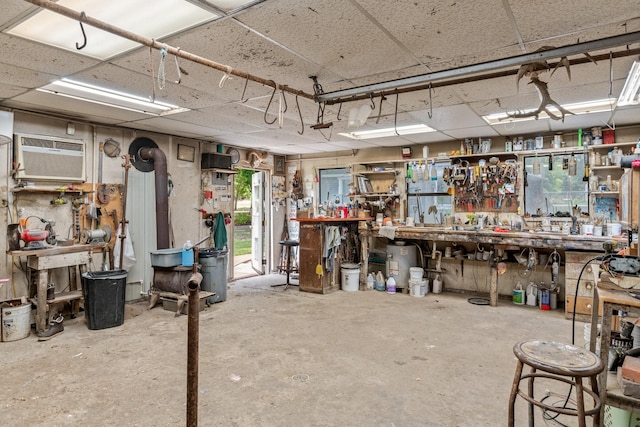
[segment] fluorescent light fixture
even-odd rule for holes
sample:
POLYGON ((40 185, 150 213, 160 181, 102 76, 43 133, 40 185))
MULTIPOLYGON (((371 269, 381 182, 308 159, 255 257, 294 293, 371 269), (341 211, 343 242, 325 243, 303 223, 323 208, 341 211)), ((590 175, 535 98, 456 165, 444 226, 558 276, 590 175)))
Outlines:
POLYGON ((345 133, 340 133, 340 135, 349 137, 355 139, 368 139, 402 135, 425 133, 437 131, 435 129, 423 124, 416 124, 414 125, 410 125, 387 128, 356 131, 345 133))
POLYGON ((636 60, 633 63, 617 102, 617 106, 637 105, 640 103, 639 99, 640 85, 640 62, 636 60))
MULTIPOLYGON (((78 11, 84 11, 86 15, 122 29, 150 38, 159 39, 220 17, 220 16, 184 0, 155 0, 151 2, 147 0, 110 0, 106 3, 102 0, 59 0, 56 4, 78 11)), ((10 34, 103 60, 140 46, 140 44, 85 24, 87 43, 83 50, 76 50, 76 42, 82 44, 83 38, 77 21, 49 10, 43 9, 34 14, 7 31, 10 34)))
POLYGON ((39 91, 70 98, 102 105, 157 116, 164 116, 181 112, 189 111, 189 109, 179 107, 179 106, 157 101, 152 102, 142 97, 89 84, 75 81, 70 79, 64 78, 64 79, 56 81, 37 89, 39 91))
MULTIPOLYGON (((571 112, 575 115, 579 115, 609 111, 616 107, 616 102, 609 99, 603 99, 591 101, 562 105, 563 108, 571 112)), ((511 115, 521 113, 527 113, 535 111, 535 109, 498 113, 487 115, 481 117, 490 125, 494 125, 502 123, 508 123, 521 121, 536 120, 535 116, 529 117, 516 118, 509 116, 511 115)), ((538 117, 538 119, 549 119, 549 116, 545 112, 541 112, 538 117)), ((547 108, 553 113, 560 116, 562 113, 554 107, 547 108)))

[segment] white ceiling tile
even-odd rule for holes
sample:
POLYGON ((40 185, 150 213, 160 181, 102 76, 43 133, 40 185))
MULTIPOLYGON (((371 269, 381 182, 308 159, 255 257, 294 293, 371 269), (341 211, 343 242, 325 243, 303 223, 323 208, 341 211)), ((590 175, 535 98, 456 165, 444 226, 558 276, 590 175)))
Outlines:
POLYGON ((453 138, 461 139, 475 137, 491 137, 498 136, 497 132, 489 126, 480 126, 476 127, 464 128, 454 130, 450 130, 445 133, 453 138))

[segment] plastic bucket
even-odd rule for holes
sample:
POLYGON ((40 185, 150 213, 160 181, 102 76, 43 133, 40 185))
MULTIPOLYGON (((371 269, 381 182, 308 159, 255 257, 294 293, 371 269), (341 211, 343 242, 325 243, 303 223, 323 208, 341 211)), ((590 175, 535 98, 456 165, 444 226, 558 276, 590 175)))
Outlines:
POLYGON ((0 311, 1 341, 6 342, 19 340, 27 337, 30 335, 31 325, 30 317, 31 313, 31 303, 24 304, 17 300, 15 306, 3 307, 0 311))
POLYGON ((526 297, 525 292, 522 288, 521 284, 517 283, 519 284, 512 290, 512 297, 513 303, 519 305, 523 305, 525 302, 526 297))
POLYGON ((341 282, 343 291, 353 292, 359 290, 359 283, 360 269, 359 265, 350 263, 346 263, 341 265, 341 282))
POLYGON ((622 228, 620 223, 607 223, 606 226, 606 235, 607 237, 611 237, 621 235, 622 231, 622 228))
POLYGON ((423 269, 419 267, 410 267, 409 270, 410 276, 410 280, 418 281, 422 280, 423 274, 423 269))
POLYGON ((409 280, 410 295, 414 297, 423 297, 426 295, 427 291, 427 281, 425 280, 409 280))

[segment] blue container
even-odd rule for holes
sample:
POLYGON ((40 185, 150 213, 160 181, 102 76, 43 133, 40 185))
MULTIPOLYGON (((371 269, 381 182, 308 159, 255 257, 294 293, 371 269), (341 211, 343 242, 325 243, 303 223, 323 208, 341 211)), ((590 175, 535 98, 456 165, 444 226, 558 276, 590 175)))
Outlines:
POLYGON ((187 267, 192 267, 194 263, 194 254, 193 249, 187 249, 183 248, 181 254, 181 262, 182 266, 187 267))

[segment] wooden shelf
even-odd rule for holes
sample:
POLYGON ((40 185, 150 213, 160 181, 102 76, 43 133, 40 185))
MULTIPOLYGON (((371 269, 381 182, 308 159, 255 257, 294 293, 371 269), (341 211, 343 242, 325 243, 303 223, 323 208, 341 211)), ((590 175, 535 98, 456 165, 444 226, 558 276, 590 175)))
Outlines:
POLYGON ((591 144, 592 145, 587 146, 588 150, 597 150, 602 149, 617 148, 621 148, 635 146, 637 142, 619 142, 621 143, 607 144, 599 144, 595 145, 591 144))
POLYGON ((202 171, 207 172, 212 172, 230 174, 236 174, 239 172, 236 170, 227 169, 213 168, 205 168, 207 169, 202 169, 202 171))
MULTIPOLYGON (((81 290, 75 290, 77 291, 64 292, 55 294, 55 299, 47 302, 48 304, 52 304, 61 303, 77 300, 83 298, 83 294, 81 290)), ((37 298, 33 298, 32 301, 33 304, 37 305, 37 298)))
POLYGON ((603 197, 612 197, 616 198, 619 197, 619 192, 617 191, 593 191, 589 194, 596 196, 603 197))
POLYGON ((391 169, 389 170, 377 170, 363 171, 353 172, 354 175, 378 175, 376 176, 385 175, 397 175, 401 172, 395 169, 391 169))
POLYGON ((365 194, 348 195, 349 198, 368 197, 398 197, 402 196, 400 194, 382 193, 369 193, 365 194))
POLYGON ((87 191, 80 189, 75 189, 71 190, 65 189, 41 188, 35 187, 17 187, 12 189, 12 193, 39 194, 74 194, 81 195, 87 193, 93 193, 93 191, 87 191))

